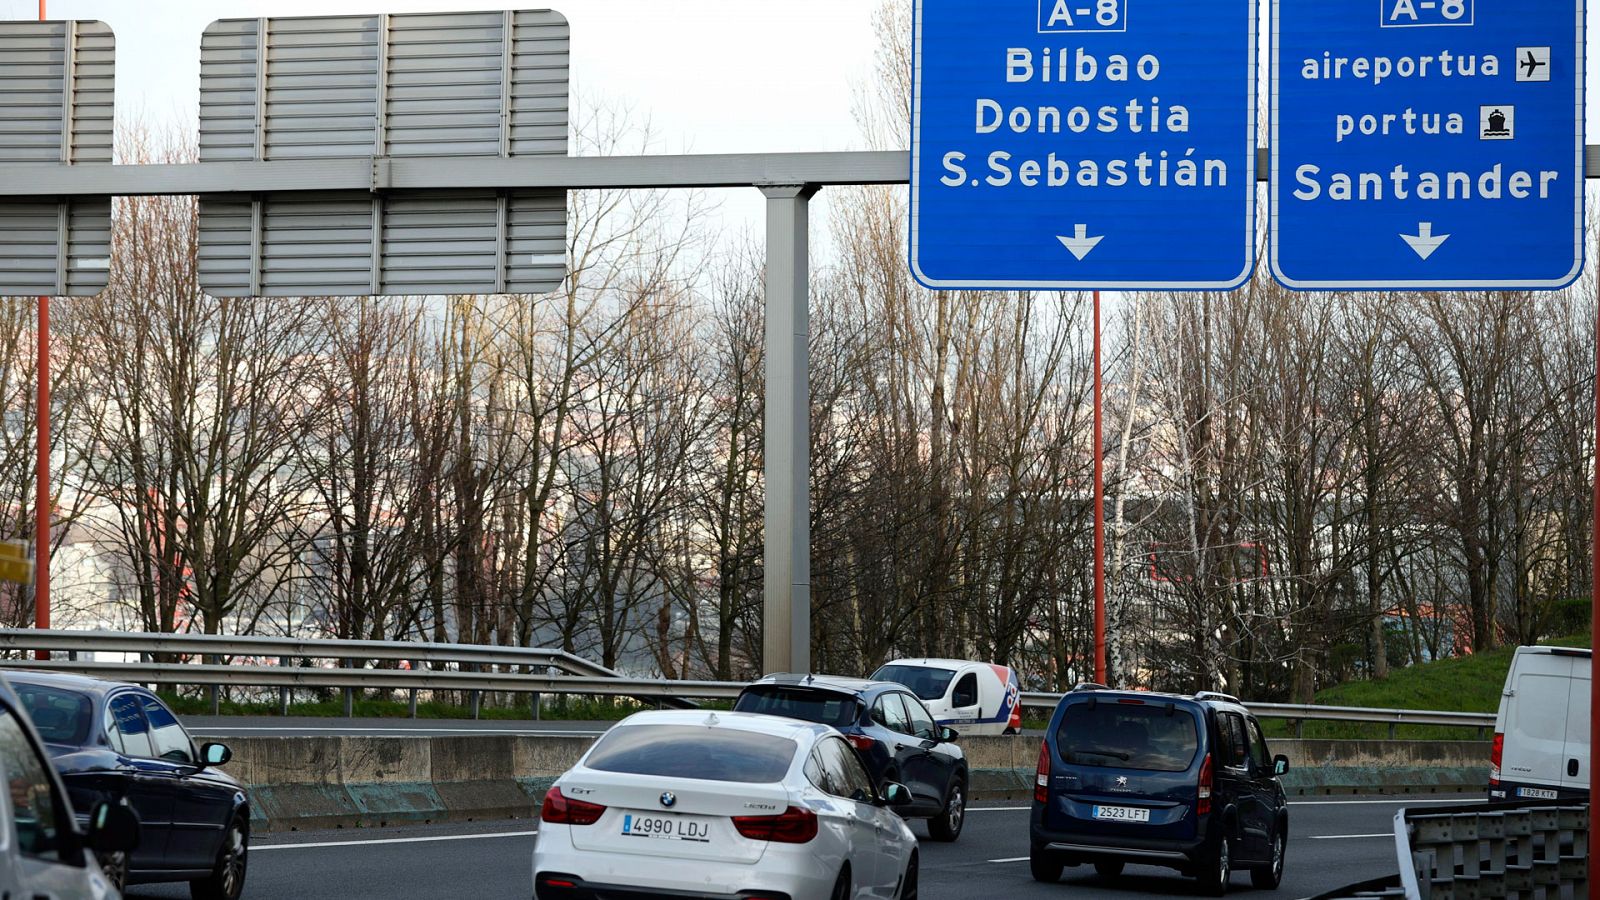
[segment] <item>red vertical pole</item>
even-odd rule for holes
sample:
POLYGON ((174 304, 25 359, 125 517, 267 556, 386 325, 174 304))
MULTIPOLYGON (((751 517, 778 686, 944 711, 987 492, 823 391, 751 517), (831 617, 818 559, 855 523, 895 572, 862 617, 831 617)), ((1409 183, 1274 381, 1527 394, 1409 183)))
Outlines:
POLYGON ((1106 612, 1105 603, 1105 488, 1104 481, 1101 299, 1100 291, 1094 291, 1093 298, 1094 332, 1093 339, 1093 454, 1094 478, 1094 561, 1095 681, 1107 685, 1106 612))
MULTIPOLYGON (((52 512, 50 481, 50 372, 49 298, 41 295, 38 299, 37 434, 35 573, 36 628, 50 629, 50 549, 52 512)), ((40 21, 46 20, 46 0, 39 0, 38 16, 40 21)), ((36 651, 37 659, 49 659, 49 651, 36 651)))

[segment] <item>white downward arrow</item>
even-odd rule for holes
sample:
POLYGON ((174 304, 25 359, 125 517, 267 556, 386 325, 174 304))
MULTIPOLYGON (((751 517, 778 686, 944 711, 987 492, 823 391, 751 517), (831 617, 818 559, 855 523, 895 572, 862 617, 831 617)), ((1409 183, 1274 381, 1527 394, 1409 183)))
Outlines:
POLYGON ((1424 261, 1428 260, 1451 235, 1433 235, 1433 223, 1424 222, 1419 224, 1419 234, 1415 235, 1400 234, 1400 236, 1419 256, 1424 261))
POLYGON ((1058 240, 1081 262, 1103 240, 1105 236, 1087 237, 1087 226, 1079 223, 1075 228, 1075 233, 1073 237, 1058 236, 1058 240))

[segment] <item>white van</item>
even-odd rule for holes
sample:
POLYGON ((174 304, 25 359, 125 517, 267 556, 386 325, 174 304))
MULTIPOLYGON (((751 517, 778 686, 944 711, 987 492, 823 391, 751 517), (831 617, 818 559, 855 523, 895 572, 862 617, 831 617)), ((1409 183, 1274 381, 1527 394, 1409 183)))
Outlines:
POLYGON ((1020 683, 1017 673, 1009 667, 973 661, 937 659, 901 659, 886 664, 871 676, 871 680, 895 682, 906 686, 922 700, 939 725, 950 727, 963 734, 988 735, 1021 733, 1020 683))
POLYGON ((1488 792, 1491 802, 1524 799, 1585 799, 1589 795, 1591 775, 1590 719, 1592 650, 1540 646, 1517 648, 1499 706, 1491 754, 1491 771, 1488 792))

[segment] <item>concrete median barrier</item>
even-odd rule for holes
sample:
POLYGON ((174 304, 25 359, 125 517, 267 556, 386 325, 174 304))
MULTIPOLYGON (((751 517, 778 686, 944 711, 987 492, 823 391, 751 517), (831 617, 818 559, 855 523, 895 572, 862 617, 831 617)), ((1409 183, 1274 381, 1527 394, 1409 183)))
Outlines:
MULTIPOLYGON (((423 737, 243 737, 228 740, 235 754, 227 769, 247 785, 252 796, 253 828, 264 831, 383 826, 387 824, 531 817, 552 781, 579 759, 593 739, 567 736, 462 735, 423 737)), ((1482 789, 1487 780, 1489 744, 1480 742, 1278 740, 1271 750, 1289 756, 1292 768, 1283 781, 1290 794, 1442 793, 1482 789)), ((973 801, 1021 800, 1030 797, 1040 741, 1037 737, 967 737, 960 741, 969 761, 973 801)))

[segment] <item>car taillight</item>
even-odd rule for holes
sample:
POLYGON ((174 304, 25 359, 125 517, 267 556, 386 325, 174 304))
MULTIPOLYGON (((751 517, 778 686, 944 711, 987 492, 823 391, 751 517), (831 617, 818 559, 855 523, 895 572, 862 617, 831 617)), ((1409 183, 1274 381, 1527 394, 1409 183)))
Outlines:
POLYGON ((1493 737, 1490 756, 1491 768, 1489 783, 1497 786, 1500 780, 1504 743, 1504 734, 1497 732, 1493 737))
POLYGON ((1048 793, 1051 771, 1051 762, 1048 742, 1042 742, 1036 769, 1034 796, 1034 801, 1040 803, 1047 803, 1049 799, 1048 793))
POLYGON ((853 735, 846 735, 847 740, 858 752, 865 753, 871 752, 876 747, 878 742, 874 738, 864 735, 853 735))
POLYGON ((1196 811, 1197 815, 1207 815, 1211 810, 1211 801, 1213 786, 1213 757, 1208 753, 1205 758, 1200 771, 1196 811))
POLYGON ((598 821, 607 810, 604 806, 573 799, 563 795, 559 787, 552 787, 546 794, 540 813, 541 822, 579 826, 591 825, 598 821))
POLYGON ((812 811, 791 806, 783 814, 768 816, 732 816, 733 824, 742 836, 754 840, 794 844, 802 844, 813 840, 818 834, 818 818, 812 811))

